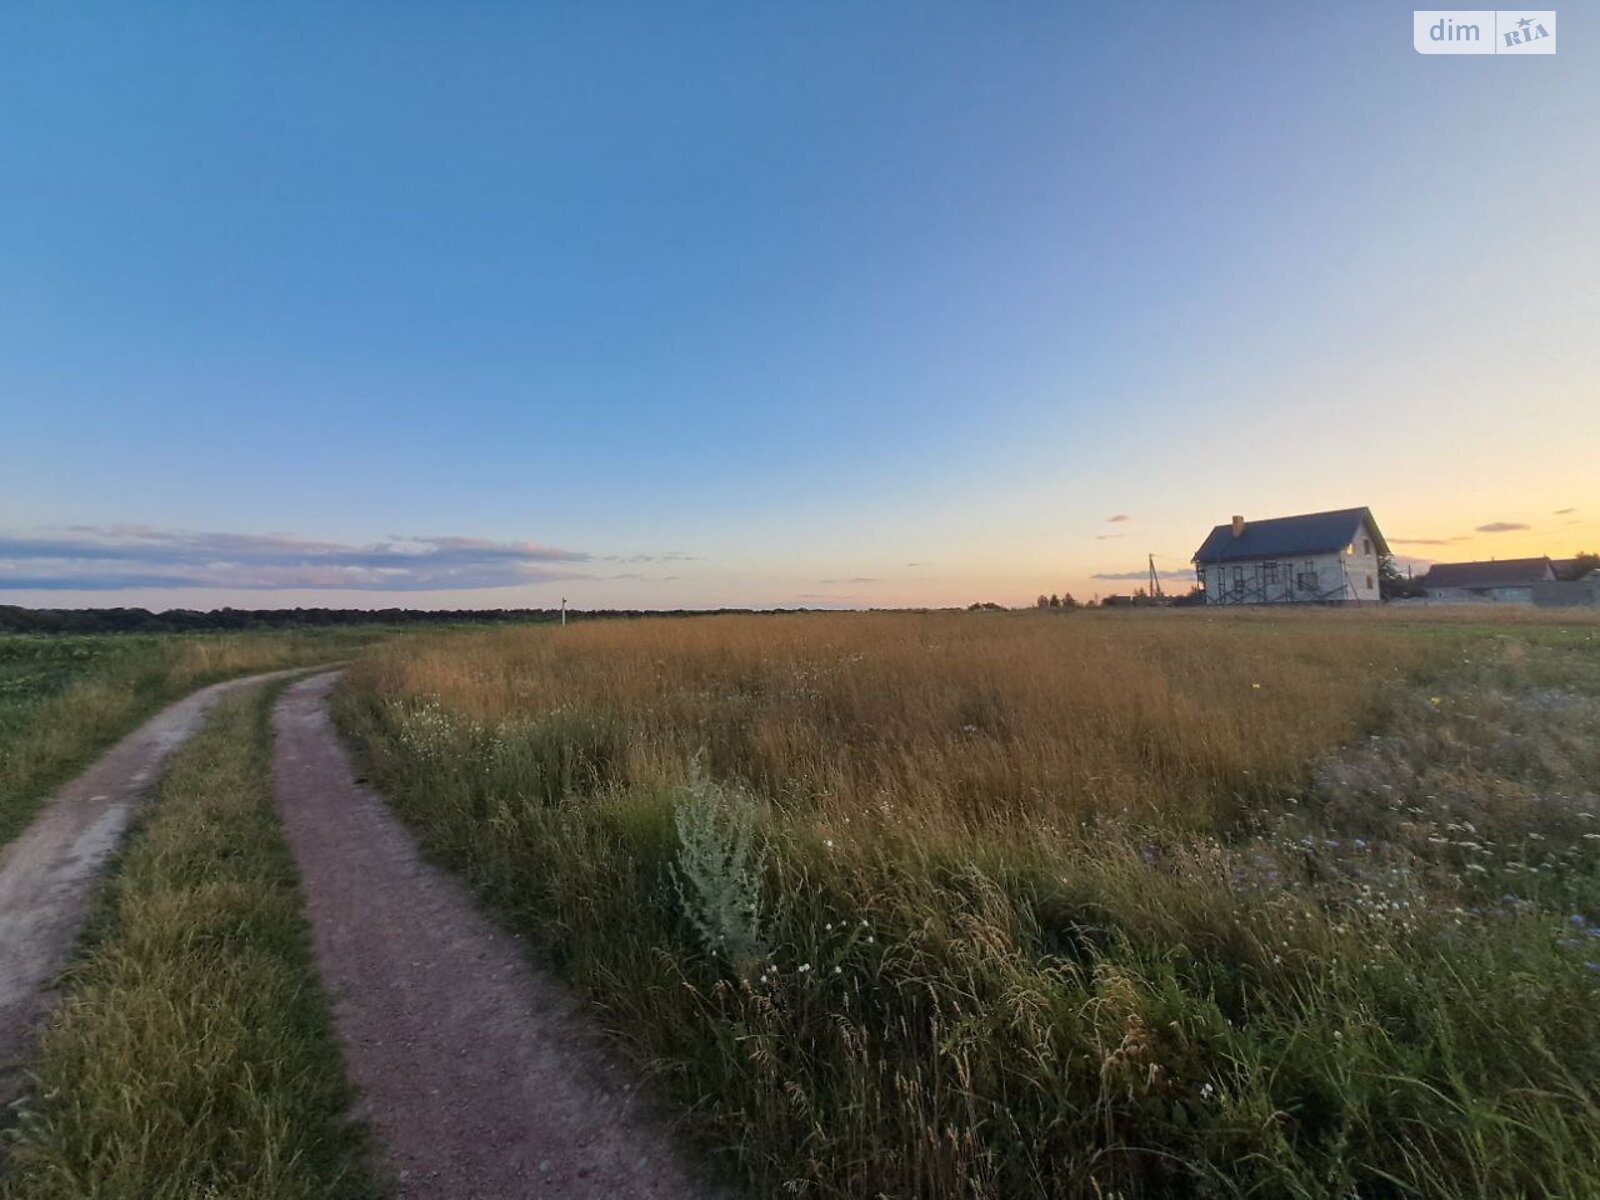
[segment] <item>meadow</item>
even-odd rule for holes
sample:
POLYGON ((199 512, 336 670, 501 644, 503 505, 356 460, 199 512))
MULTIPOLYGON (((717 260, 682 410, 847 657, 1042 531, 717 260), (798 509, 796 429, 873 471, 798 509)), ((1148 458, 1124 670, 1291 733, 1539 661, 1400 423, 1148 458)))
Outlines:
POLYGON ((337 711, 375 778, 426 845, 589 995, 618 1037, 687 1111, 683 1124, 758 1194, 828 1197, 1571 1196, 1600 1193, 1600 622, 1578 615, 1128 612, 746 616, 430 634, 375 648, 349 672, 337 711))
POLYGON ((51 789, 88 764, 97 754, 164 705, 206 685, 231 676, 343 659, 379 635, 372 629, 193 635, 114 634, 65 636, 0 634, 0 846, 23 830, 51 789))

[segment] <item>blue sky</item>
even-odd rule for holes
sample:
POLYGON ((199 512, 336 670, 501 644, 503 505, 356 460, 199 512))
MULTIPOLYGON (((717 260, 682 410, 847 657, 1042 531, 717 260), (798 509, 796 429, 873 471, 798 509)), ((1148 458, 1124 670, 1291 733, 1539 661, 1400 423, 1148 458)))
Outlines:
POLYGON ((1555 57, 1419 57, 1411 47, 1411 10, 1391 4, 904 5, 550 5, 6 6, 0 30, 0 592, 23 604, 513 604, 654 605, 1027 602, 1038 590, 1109 591, 1150 552, 1177 571, 1214 522, 1362 504, 1418 559, 1560 553, 1600 543, 1600 493, 1586 460, 1600 444, 1600 81, 1592 9, 1563 9, 1555 57))

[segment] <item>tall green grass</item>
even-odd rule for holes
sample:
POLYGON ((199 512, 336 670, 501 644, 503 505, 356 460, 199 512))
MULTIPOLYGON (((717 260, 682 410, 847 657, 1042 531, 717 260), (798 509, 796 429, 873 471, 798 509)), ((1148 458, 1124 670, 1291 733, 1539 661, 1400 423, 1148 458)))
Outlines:
POLYGON ((317 663, 345 657, 377 636, 372 630, 206 635, 0 635, 0 847, 22 831, 50 792, 159 708, 198 688, 235 675, 317 663))
POLYGON ((832 617, 726 620, 425 639, 381 651, 355 671, 338 704, 374 773, 433 853, 455 866, 593 996, 614 1027, 763 1195, 940 1197, 1600 1195, 1600 911, 1596 910, 1600 648, 1593 622, 1563 629, 1352 621, 1335 613, 1267 620, 1149 617, 832 617))
POLYGON ((152 807, 131 836, 88 935, 85 953, 65 976, 65 996, 42 1039, 32 1100, 13 1133, 6 1200, 193 1200, 200 1197, 271 1200, 359 1198, 377 1195, 363 1167, 363 1135, 347 1118, 352 1101, 310 951, 295 868, 278 823, 272 790, 269 707, 274 690, 226 698, 204 729, 173 757, 152 807))

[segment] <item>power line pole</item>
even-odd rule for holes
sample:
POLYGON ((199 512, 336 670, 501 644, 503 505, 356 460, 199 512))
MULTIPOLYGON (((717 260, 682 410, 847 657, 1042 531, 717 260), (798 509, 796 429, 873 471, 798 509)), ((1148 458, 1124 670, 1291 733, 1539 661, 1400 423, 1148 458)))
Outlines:
POLYGON ((563 596, 560 603, 561 607, 561 616, 560 621, 563 628, 567 623, 567 599, 563 596))

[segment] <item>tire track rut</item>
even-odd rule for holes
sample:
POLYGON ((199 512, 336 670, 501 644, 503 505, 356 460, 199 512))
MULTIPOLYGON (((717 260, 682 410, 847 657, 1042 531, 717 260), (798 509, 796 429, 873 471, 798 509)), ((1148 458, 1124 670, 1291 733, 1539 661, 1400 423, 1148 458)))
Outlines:
POLYGON ((376 793, 353 782, 354 771, 326 710, 336 672, 291 685, 275 710, 277 796, 289 842, 299 862, 315 950, 353 1081, 364 1094, 364 1108, 387 1153, 398 1193, 403 1197, 478 1200, 547 1196, 586 1200, 686 1200, 718 1194, 699 1184, 664 1132, 643 1110, 634 1087, 597 1046, 591 1026, 567 990, 532 966, 521 943, 487 919, 460 880, 424 861, 413 838, 376 793))

